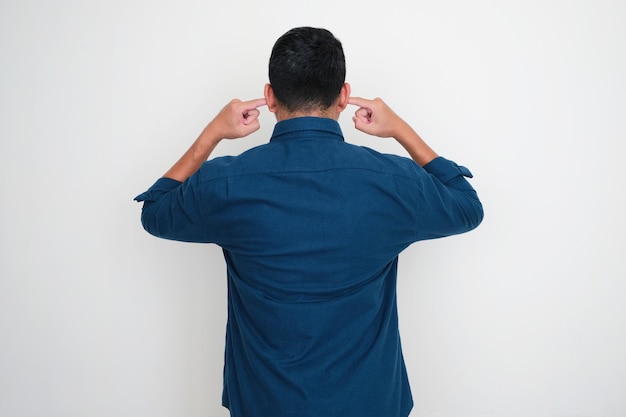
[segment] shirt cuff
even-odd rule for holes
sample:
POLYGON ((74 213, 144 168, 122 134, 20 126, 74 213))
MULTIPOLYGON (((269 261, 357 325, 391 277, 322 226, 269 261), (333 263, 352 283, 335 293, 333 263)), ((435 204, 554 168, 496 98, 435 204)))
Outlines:
POLYGON ((422 167, 428 172, 436 177, 444 183, 446 183, 459 175, 470 178, 474 177, 468 168, 459 165, 454 162, 442 157, 438 157, 422 167))
POLYGON ((134 198, 134 200, 139 202, 146 201, 152 202, 157 200, 159 196, 164 194, 179 186, 182 182, 169 178, 164 177, 157 180, 148 190, 134 198))

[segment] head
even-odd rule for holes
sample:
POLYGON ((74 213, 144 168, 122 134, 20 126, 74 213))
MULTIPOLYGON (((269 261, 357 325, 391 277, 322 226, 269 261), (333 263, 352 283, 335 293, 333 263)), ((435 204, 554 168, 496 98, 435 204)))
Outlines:
POLYGON ((265 94, 270 111, 275 112, 278 120, 302 116, 317 116, 337 119, 341 111, 345 109, 350 92, 349 85, 345 83, 346 70, 345 59, 341 42, 328 30, 308 27, 300 27, 292 29, 279 38, 273 47, 269 63, 269 83, 265 88, 265 94))

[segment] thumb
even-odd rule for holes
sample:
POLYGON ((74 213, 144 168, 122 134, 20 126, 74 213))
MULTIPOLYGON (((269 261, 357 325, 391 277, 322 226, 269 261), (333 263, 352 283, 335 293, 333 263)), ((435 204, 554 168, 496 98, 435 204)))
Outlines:
POLYGON ((355 128, 360 131, 363 131, 365 126, 366 122, 365 122, 355 115, 355 116, 352 117, 352 119, 354 123, 355 128))
POLYGON ((361 107, 355 112, 355 116, 354 116, 360 123, 364 124, 368 124, 372 122, 372 119, 373 113, 371 109, 363 107, 361 107))
POLYGON ((250 124, 256 121, 258 121, 258 117, 260 113, 260 111, 256 109, 251 109, 243 113, 243 120, 246 125, 250 124))

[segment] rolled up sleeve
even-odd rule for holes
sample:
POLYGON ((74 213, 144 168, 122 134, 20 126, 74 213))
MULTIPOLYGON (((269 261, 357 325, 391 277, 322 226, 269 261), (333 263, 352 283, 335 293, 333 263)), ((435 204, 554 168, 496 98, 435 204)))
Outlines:
POLYGON ((429 173, 432 180, 428 187, 424 187, 424 202, 421 206, 419 231, 420 239, 429 239, 467 232, 477 227, 482 221, 484 217, 484 210, 476 192, 466 178, 472 178, 473 176, 469 169, 445 158, 439 157, 424 166, 424 170, 429 173))
POLYGON ((145 192, 137 196, 134 200, 143 203, 141 221, 145 230, 155 236, 166 239, 193 242, 208 242, 203 225, 202 212, 198 197, 197 176, 192 176, 183 183, 169 178, 160 178, 145 192))

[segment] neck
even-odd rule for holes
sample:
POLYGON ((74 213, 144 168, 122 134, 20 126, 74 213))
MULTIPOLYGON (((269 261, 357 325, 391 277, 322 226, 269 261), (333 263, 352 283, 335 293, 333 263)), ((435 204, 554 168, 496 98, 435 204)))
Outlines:
POLYGON ((313 117, 328 118, 338 120, 339 116, 339 113, 329 111, 329 109, 319 110, 295 111, 291 112, 284 109, 277 109, 275 114, 277 121, 281 121, 301 117, 313 117))

